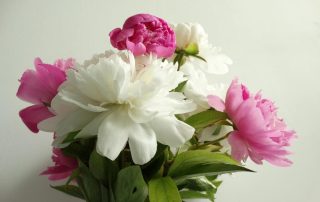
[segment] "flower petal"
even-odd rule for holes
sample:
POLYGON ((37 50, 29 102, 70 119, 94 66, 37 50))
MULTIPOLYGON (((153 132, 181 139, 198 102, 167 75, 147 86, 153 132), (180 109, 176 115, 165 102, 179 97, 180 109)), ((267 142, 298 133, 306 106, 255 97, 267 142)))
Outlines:
POLYGON ((103 112, 105 113, 101 113, 89 123, 77 134, 76 138, 84 138, 94 136, 98 135, 99 127, 102 123, 107 117, 110 113, 108 112, 103 112))
POLYGON ((39 130, 37 126, 39 122, 40 122, 53 116, 54 116, 48 109, 47 107, 41 104, 37 105, 35 105, 25 108, 19 112, 19 116, 20 116, 22 120, 25 124, 31 131, 35 133, 39 132, 39 130))
POLYGON ((241 138, 241 137, 237 131, 235 131, 231 133, 228 138, 228 141, 232 148, 231 154, 234 159, 240 162, 242 160, 246 160, 249 154, 248 153, 248 149, 246 144, 241 138))
POLYGON ((210 95, 206 98, 208 98, 208 101, 209 105, 218 111, 224 112, 223 111, 225 110, 225 105, 222 99, 217 96, 213 95, 210 95))
POLYGON ((115 160, 126 145, 128 138, 130 134, 135 133, 135 131, 132 131, 132 126, 134 123, 130 119, 124 110, 116 110, 106 118, 104 119, 100 126, 98 130, 97 148, 97 152, 106 157, 112 160, 115 160))
POLYGON ((129 145, 133 161, 136 164, 142 165, 150 161, 154 156, 157 150, 157 141, 155 132, 148 126, 144 124, 135 124, 132 129, 134 130, 134 134, 133 132, 129 137, 129 145))
POLYGON ((195 129, 187 124, 181 121, 180 121, 173 116, 168 116, 164 117, 160 117, 155 119, 150 122, 150 125, 155 132, 157 137, 158 141, 163 144, 168 145, 171 147, 178 147, 180 146, 190 139, 194 133, 195 129))

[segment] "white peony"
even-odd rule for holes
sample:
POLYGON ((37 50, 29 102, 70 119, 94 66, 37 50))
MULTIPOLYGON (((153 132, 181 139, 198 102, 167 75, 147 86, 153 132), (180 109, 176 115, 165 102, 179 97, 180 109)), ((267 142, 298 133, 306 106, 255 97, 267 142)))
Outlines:
POLYGON ((220 49, 211 45, 208 40, 208 36, 204 29, 200 24, 196 23, 180 23, 175 25, 172 25, 176 35, 176 41, 177 49, 185 49, 188 45, 193 44, 197 44, 199 51, 199 55, 207 61, 205 62, 197 58, 193 57, 188 57, 185 63, 191 63, 195 66, 202 69, 202 70, 211 74, 224 74, 228 72, 228 65, 232 65, 232 60, 228 57, 226 55, 222 54, 220 49))
POLYGON ((210 108, 207 97, 209 95, 215 95, 219 97, 224 98, 225 96, 225 84, 215 81, 211 81, 207 79, 207 75, 202 71, 193 66, 192 64, 186 63, 180 69, 188 79, 188 80, 183 89, 183 92, 187 98, 191 100, 197 105, 197 109, 196 110, 192 112, 192 114, 206 110, 210 108))
POLYGON ((97 136, 97 151, 112 160, 116 159, 128 142, 134 164, 145 164, 155 155, 157 148, 157 141, 171 147, 179 147, 192 137, 195 129, 185 123, 176 119, 175 114, 182 114, 195 110, 195 104, 191 101, 185 99, 183 93, 169 92, 177 87, 179 83, 185 80, 182 72, 178 72, 176 67, 172 63, 164 62, 151 56, 146 64, 137 71, 136 62, 132 54, 128 52, 121 52, 114 54, 109 52, 99 55, 72 70, 68 71, 66 82, 62 84, 58 94, 52 102, 52 111, 57 115, 39 124, 39 128, 49 131, 54 131, 61 140, 68 132, 80 130, 77 138, 97 136))

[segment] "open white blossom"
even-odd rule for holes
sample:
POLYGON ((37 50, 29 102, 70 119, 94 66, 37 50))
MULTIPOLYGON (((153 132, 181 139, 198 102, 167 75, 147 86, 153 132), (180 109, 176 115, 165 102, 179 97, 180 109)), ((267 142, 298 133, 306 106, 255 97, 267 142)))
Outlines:
POLYGON ((204 29, 200 24, 196 23, 180 23, 175 25, 172 25, 175 31, 176 37, 176 43, 177 49, 185 49, 188 45, 193 44, 197 44, 199 51, 199 55, 206 60, 206 62, 200 59, 193 57, 188 57, 185 63, 191 63, 199 68, 204 69, 202 70, 211 74, 224 74, 228 72, 228 65, 232 65, 232 60, 227 56, 221 53, 220 48, 215 47, 210 44, 208 40, 208 36, 204 29))
POLYGON ((226 89, 225 84, 221 82, 209 80, 207 79, 207 75, 202 71, 193 66, 192 64, 186 63, 181 67, 180 71, 182 71, 188 79, 188 80, 183 89, 183 92, 187 98, 191 100, 197 105, 197 109, 190 114, 192 114, 206 110, 210 108, 207 97, 209 95, 215 95, 219 97, 224 98, 226 89))
POLYGON ((184 94, 171 91, 177 87, 179 83, 185 80, 183 73, 178 71, 172 63, 164 62, 151 56, 145 66, 137 69, 135 60, 132 54, 128 52, 121 52, 114 54, 108 53, 97 56, 83 65, 79 65, 73 70, 68 71, 66 81, 62 85, 52 103, 52 110, 57 116, 38 124, 43 129, 55 131, 58 137, 64 137, 68 132, 80 130, 76 138, 97 136, 97 151, 112 160, 116 159, 128 142, 134 164, 145 164, 155 155, 157 148, 157 141, 171 147, 179 147, 192 137, 195 129, 185 123, 176 119, 175 114, 182 114, 195 110, 195 105, 191 100, 186 100, 184 94))

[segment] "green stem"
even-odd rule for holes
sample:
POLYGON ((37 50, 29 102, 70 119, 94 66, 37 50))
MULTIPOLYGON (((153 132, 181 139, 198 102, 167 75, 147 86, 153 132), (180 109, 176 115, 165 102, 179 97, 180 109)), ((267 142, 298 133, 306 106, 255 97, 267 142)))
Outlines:
POLYGON ((222 137, 212 141, 204 143, 200 145, 192 145, 194 146, 190 147, 190 150, 194 150, 208 145, 212 145, 218 143, 223 140, 227 138, 229 138, 227 137, 231 134, 229 133, 228 133, 222 137))

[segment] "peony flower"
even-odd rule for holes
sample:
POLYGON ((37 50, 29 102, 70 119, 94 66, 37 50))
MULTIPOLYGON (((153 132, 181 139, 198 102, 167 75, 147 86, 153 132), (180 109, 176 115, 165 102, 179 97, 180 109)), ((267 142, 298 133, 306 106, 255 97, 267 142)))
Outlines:
POLYGON ((40 132, 37 126, 39 122, 53 116, 53 115, 48 109, 54 96, 57 94, 57 90, 61 83, 65 81, 66 77, 65 71, 69 68, 73 66, 74 60, 70 58, 66 60, 58 60, 52 65, 43 63, 40 58, 36 58, 34 62, 35 70, 28 70, 24 72, 20 80, 20 85, 16 96, 25 101, 32 103, 33 105, 23 109, 18 113, 25 124, 31 131, 35 133, 40 132))
POLYGON ((42 129, 54 131, 63 139, 65 135, 72 131, 80 130, 76 138, 97 136, 97 152, 114 161, 129 142, 130 149, 133 161, 137 164, 145 164, 155 155, 157 148, 157 142, 174 147, 179 147, 192 137, 195 129, 185 123, 176 119, 175 114, 181 114, 189 112, 195 109, 195 105, 184 97, 182 93, 171 92, 181 82, 185 80, 182 72, 178 72, 176 68, 172 63, 164 62, 150 55, 153 59, 146 67, 137 71, 134 56, 129 52, 122 52, 112 55, 108 53, 94 57, 92 61, 87 61, 85 65, 77 66, 75 71, 68 71, 67 81, 59 88, 59 92, 52 102, 52 109, 57 115, 41 123, 42 129))
POLYGON ((138 14, 128 18, 125 22, 122 28, 117 28, 111 31, 109 35, 112 46, 120 50, 129 50, 136 56, 148 53, 148 54, 152 53, 159 57, 169 57, 174 54, 176 44, 175 39, 175 35, 173 31, 169 26, 166 21, 162 19, 152 15, 148 14, 138 14))
POLYGON ((54 162, 54 166, 47 167, 49 168, 40 174, 43 175, 48 175, 48 179, 53 181, 57 180, 61 180, 69 177, 72 173, 78 166, 76 159, 69 157, 65 156, 60 149, 56 148, 53 148, 52 162, 53 161, 54 162))
POLYGON ((173 26, 176 36, 176 45, 178 50, 182 50, 186 49, 189 45, 196 44, 198 48, 199 53, 197 54, 206 60, 206 62, 200 59, 193 57, 188 57, 185 63, 189 63, 202 70, 211 74, 224 74, 228 72, 228 65, 232 65, 232 60, 224 54, 220 53, 220 49, 211 45, 208 40, 208 36, 204 29, 200 24, 196 23, 180 23, 173 26))
POLYGON ((186 63, 181 67, 180 71, 184 73, 184 74, 188 79, 183 89, 183 92, 186 97, 194 102, 197 106, 197 110, 191 113, 195 113, 203 111, 209 109, 210 107, 208 103, 207 96, 213 94, 219 97, 224 97, 225 93, 225 85, 222 83, 215 80, 208 80, 206 74, 202 71, 193 66, 188 63, 186 63))
POLYGON ((295 132, 287 129, 286 125, 282 119, 278 118, 276 108, 270 100, 262 98, 260 93, 252 96, 244 85, 238 84, 237 80, 234 80, 228 90, 226 97, 225 106, 220 99, 215 96, 209 96, 208 99, 211 106, 217 109, 224 110, 228 115, 235 125, 235 130, 227 137, 232 149, 231 153, 233 158, 239 161, 243 160, 244 162, 249 156, 256 164, 262 164, 262 160, 265 160, 274 165, 281 166, 288 166, 293 163, 285 157, 290 153, 285 148, 290 145, 290 140, 295 137, 295 132))

